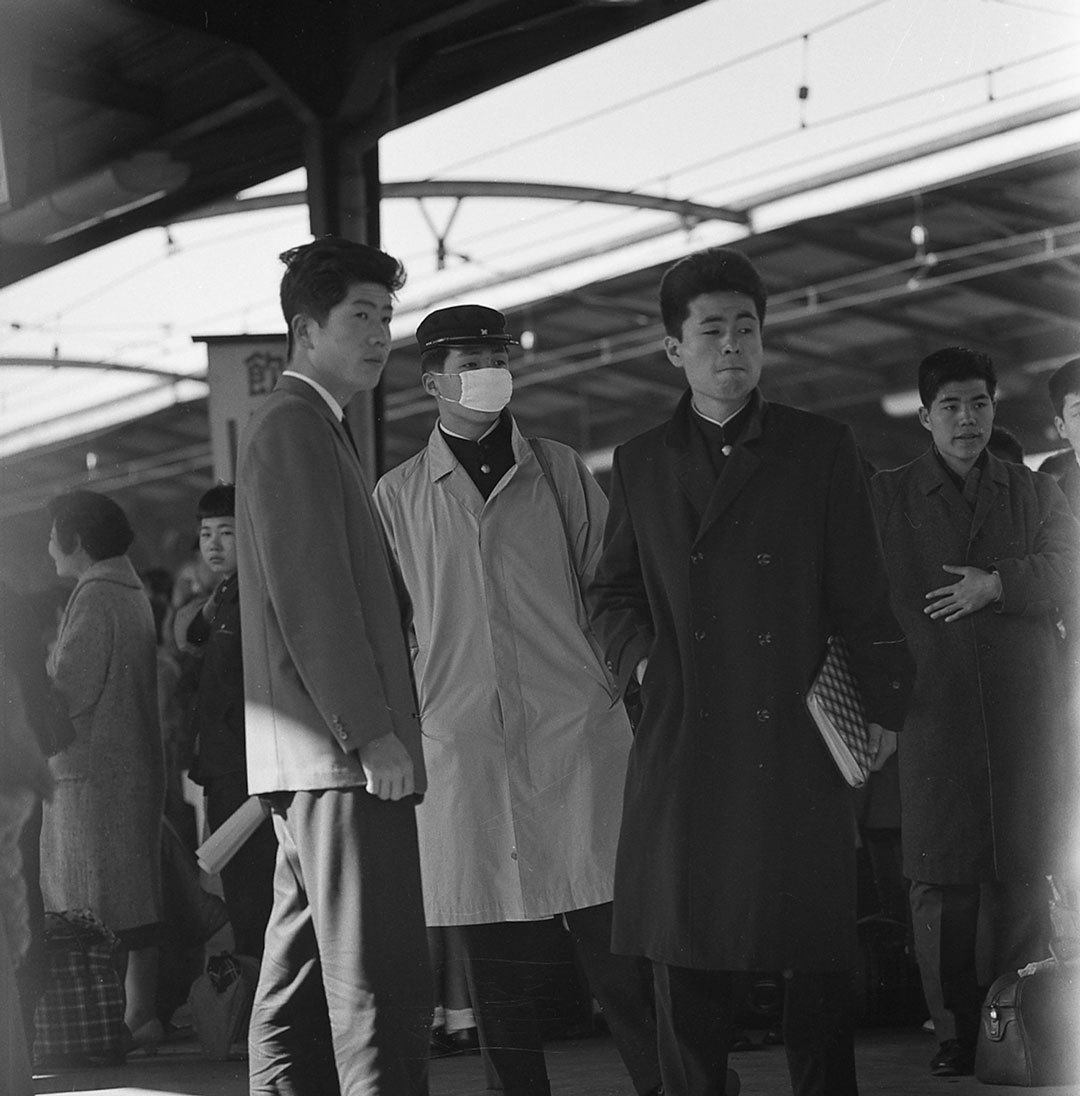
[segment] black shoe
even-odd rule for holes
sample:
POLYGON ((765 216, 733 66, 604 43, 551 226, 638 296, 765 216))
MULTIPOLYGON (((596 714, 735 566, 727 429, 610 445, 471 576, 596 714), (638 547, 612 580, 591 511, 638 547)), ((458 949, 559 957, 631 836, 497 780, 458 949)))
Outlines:
MULTIPOLYGON (((727 1071, 724 1096, 740 1096, 741 1088, 741 1081, 739 1076, 735 1070, 729 1068, 727 1071)), ((663 1096, 664 1092, 662 1083, 653 1089, 645 1096, 663 1096)))
POLYGON ((744 1029, 733 1033, 729 1047, 729 1053, 739 1053, 753 1050, 756 1046, 744 1029))
POLYGON ((944 1077, 963 1076, 972 1075, 974 1071, 974 1049, 955 1039, 945 1041, 939 1046, 938 1051, 931 1060, 930 1067, 932 1075, 944 1077))
POLYGON ((476 1028, 466 1028, 448 1034, 443 1027, 432 1031, 431 1046, 431 1058, 438 1058, 463 1055, 470 1055, 479 1053, 479 1042, 476 1028))

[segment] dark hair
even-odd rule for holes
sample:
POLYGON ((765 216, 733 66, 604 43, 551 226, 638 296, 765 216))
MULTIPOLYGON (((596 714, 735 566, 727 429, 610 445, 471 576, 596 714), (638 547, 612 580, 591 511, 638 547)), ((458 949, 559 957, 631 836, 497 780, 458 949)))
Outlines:
POLYGON ((324 236, 310 243, 292 248, 282 253, 279 258, 287 267, 280 286, 281 307, 288 329, 288 357, 291 358, 293 347, 292 320, 298 313, 308 315, 322 324, 332 308, 344 298, 350 283, 361 281, 382 285, 391 293, 396 293, 405 283, 405 269, 400 261, 378 248, 333 236, 324 236))
POLYGON ((737 292, 750 297, 755 305, 759 325, 764 326, 767 298, 767 290, 755 266, 745 255, 731 248, 713 247, 689 255, 679 260, 665 271, 660 284, 660 301, 661 315, 666 334, 681 340, 683 325, 689 313, 690 301, 703 294, 718 292, 737 292))
POLYGON ((1057 417, 1062 417, 1065 398, 1071 394, 1080 394, 1080 358, 1074 358, 1063 365, 1052 373, 1047 382, 1050 399, 1053 405, 1057 417))
POLYGON ((66 555, 74 550, 77 537, 82 547, 94 562, 123 555, 133 542, 135 534, 123 509, 109 497, 89 490, 74 490, 53 498, 46 508, 55 525, 57 544, 66 555))
POLYGON ((1022 444, 1016 436, 1006 428, 995 424, 991 430, 987 445, 987 449, 996 457, 1005 461, 1018 464, 1024 464, 1024 452, 1022 444))
POLYGON ((933 352, 920 362, 918 373, 918 388, 923 407, 929 409, 944 384, 976 379, 984 380, 991 400, 996 396, 997 376, 991 359, 987 354, 962 347, 946 347, 933 352))
POLYGON ((212 518, 235 517, 235 485, 227 483, 220 483, 203 494, 197 505, 197 518, 200 522, 204 519, 212 518))
POLYGON ((440 372, 449 354, 451 347, 447 346, 436 346, 422 352, 420 358, 420 365, 421 377, 428 372, 440 372))

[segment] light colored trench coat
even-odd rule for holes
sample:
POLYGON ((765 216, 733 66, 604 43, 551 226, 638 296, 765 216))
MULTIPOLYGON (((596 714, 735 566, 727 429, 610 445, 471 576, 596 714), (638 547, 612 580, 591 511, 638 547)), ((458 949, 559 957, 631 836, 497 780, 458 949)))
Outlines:
POLYGON ((435 426, 426 449, 380 479, 375 500, 411 598, 414 662, 429 788, 417 812, 427 924, 448 925, 535 919, 610 901, 626 764, 632 736, 624 708, 585 630, 579 583, 587 586, 600 551, 607 506, 603 493, 572 449, 547 440, 541 443, 559 489, 575 554, 571 561, 557 500, 530 446, 513 425, 514 464, 485 501, 435 426))
POLYGON ((42 888, 47 909, 59 911, 88 907, 115 932, 161 921, 160 834, 164 795, 163 745, 159 726, 155 634, 151 608, 139 578, 126 555, 95 562, 78 580, 67 605, 47 669, 65 699, 77 733, 71 746, 50 761, 57 782, 52 800, 45 805, 42 838, 42 888))

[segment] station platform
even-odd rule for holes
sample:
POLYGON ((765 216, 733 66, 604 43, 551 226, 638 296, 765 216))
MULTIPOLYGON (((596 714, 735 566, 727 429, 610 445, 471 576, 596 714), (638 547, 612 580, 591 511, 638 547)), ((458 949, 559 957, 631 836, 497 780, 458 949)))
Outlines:
MULTIPOLYGON (((190 1037, 166 1042, 155 1057, 132 1055, 124 1065, 42 1073, 35 1077, 35 1091, 41 1096, 74 1092, 100 1096, 248 1096, 246 1063, 242 1061, 209 1061, 195 1040, 190 1037)), ((918 1029, 886 1029, 861 1030, 857 1036, 858 1070, 861 1096, 1033 1096, 1080 1096, 1080 1085, 1047 1087, 1037 1089, 983 1085, 974 1078, 934 1078, 927 1067, 935 1048, 933 1037, 918 1029)), ((553 1096, 636 1096, 609 1036, 599 1036, 551 1041, 546 1049, 553 1096)), ((761 1046, 731 1056, 729 1064, 740 1074, 743 1096, 786 1096, 790 1091, 783 1047, 761 1046)), ((476 1055, 432 1060, 430 1075, 430 1096, 486 1096, 485 1075, 481 1058, 476 1055)))

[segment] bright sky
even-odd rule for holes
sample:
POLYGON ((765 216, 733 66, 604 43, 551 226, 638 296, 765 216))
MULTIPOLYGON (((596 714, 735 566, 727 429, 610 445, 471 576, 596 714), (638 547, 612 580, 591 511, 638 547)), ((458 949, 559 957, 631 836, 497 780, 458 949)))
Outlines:
MULTIPOLYGON (((379 148, 384 182, 430 179, 526 180, 640 191, 719 205, 751 201, 769 191, 904 149, 912 162, 929 142, 977 129, 1080 94, 1080 0, 710 0, 693 9, 385 136, 379 148)), ((277 301, 281 250, 310 238, 306 208, 294 207, 191 222, 144 232, 0 291, 0 359, 53 357, 138 365, 198 376, 205 368, 205 349, 191 335, 283 332, 277 301)), ((732 225, 713 221, 687 232, 670 214, 601 205, 469 198, 457 210, 448 238, 448 268, 436 270, 433 226, 442 232, 453 212, 453 199, 384 201, 382 245, 404 259, 411 275, 400 300, 394 335, 410 335, 425 310, 466 298, 506 307, 745 234, 732 225), (651 233, 657 239, 613 249, 614 242, 651 233), (531 268, 588 255, 529 277, 531 268)), ((0 455, 86 429, 90 420, 68 417, 78 406, 111 404, 117 420, 205 392, 199 381, 173 386, 103 371, 34 370, 5 365, 0 370, 0 455), (58 418, 64 421, 29 431, 27 426, 58 418)), ((817 212, 899 192, 1080 139, 1080 111, 810 195, 755 206, 755 226, 762 230, 817 212)), ((257 190, 301 190, 302 171, 257 190)))

